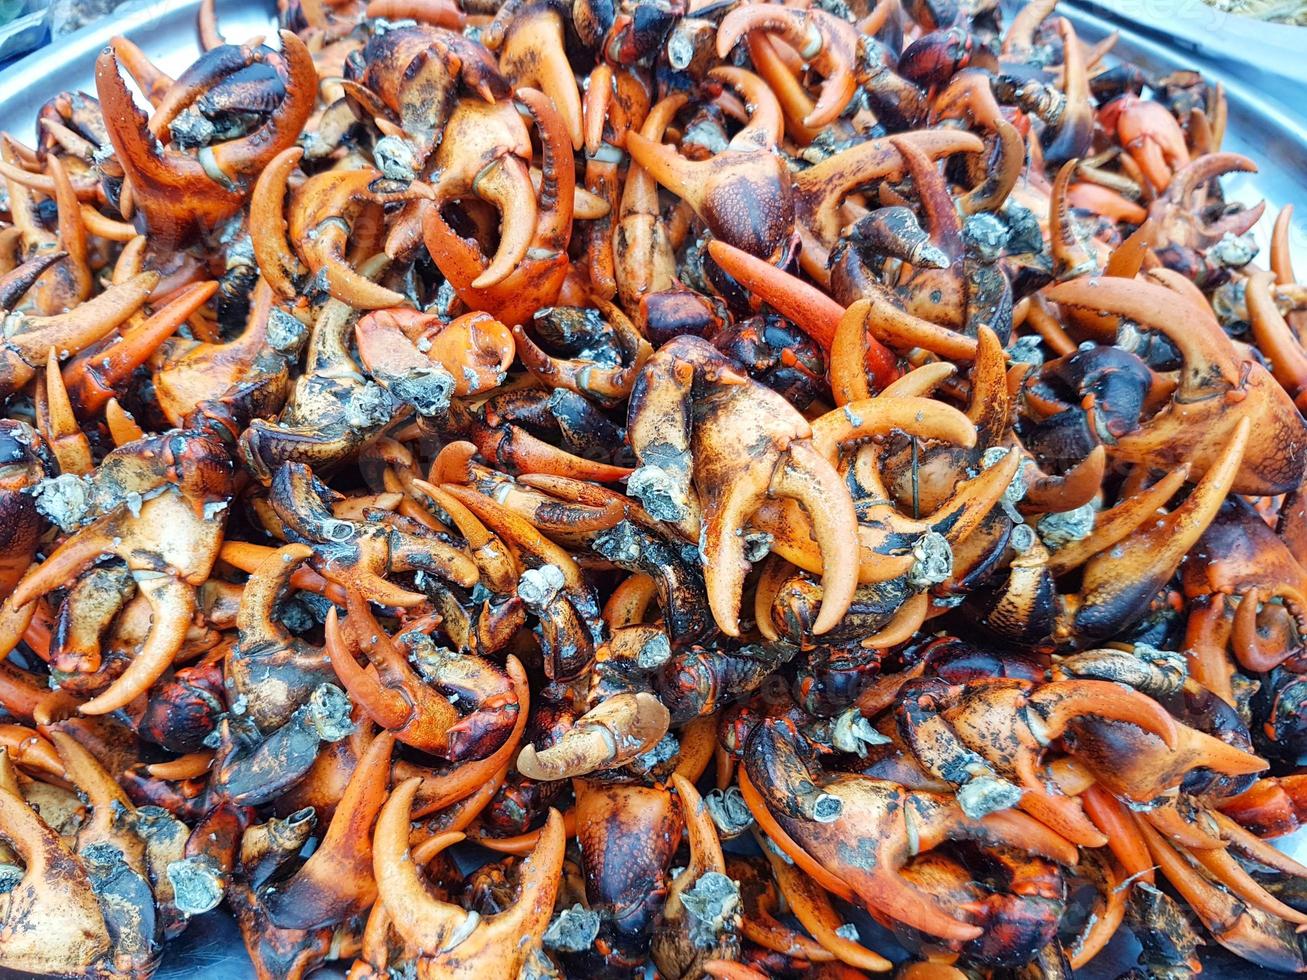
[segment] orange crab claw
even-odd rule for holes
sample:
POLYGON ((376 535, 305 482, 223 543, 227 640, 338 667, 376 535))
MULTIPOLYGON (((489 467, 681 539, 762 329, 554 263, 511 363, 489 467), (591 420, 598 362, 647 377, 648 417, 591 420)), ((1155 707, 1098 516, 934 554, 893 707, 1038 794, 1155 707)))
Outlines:
POLYGON ((520 7, 505 7, 505 14, 512 13, 508 23, 497 22, 487 29, 485 39, 488 48, 498 51, 500 70, 517 87, 532 87, 543 92, 562 119, 573 149, 580 150, 584 142, 582 127, 582 107, 578 84, 564 50, 564 20, 558 8, 546 3, 535 3, 520 7))
POLYGON ((17 313, 11 315, 4 343, 0 350, 0 393, 10 394, 30 382, 52 348, 62 358, 82 350, 105 337, 116 328, 129 320, 144 304, 159 281, 159 273, 145 272, 111 288, 66 313, 45 317, 17 313))
POLYGON ((761 78, 741 69, 717 66, 708 75, 741 91, 753 109, 749 123, 732 138, 726 149, 707 161, 693 161, 679 154, 674 147, 648 139, 636 132, 627 133, 626 146, 634 161, 663 186, 686 201, 705 222, 715 236, 762 260, 777 256, 793 231, 794 209, 792 186, 781 157, 772 151, 782 135, 783 119, 778 102, 761 78))
POLYGON ((116 52, 107 48, 96 61, 96 84, 107 131, 132 188, 138 220, 148 232, 153 249, 181 246, 215 229, 240 209, 253 183, 268 161, 295 142, 312 112, 316 100, 317 76, 312 57, 304 44, 293 32, 281 31, 282 53, 263 56, 286 83, 286 97, 260 128, 249 135, 207 148, 194 157, 167 147, 160 148, 144 114, 137 107, 120 74, 116 52))
POLYGON ((262 902, 273 922, 282 929, 313 929, 344 920, 367 909, 376 900, 376 885, 373 876, 372 826, 386 797, 394 738, 384 731, 374 736, 358 760, 323 837, 316 850, 294 875, 263 896, 262 902))
MULTIPOLYGON (((560 882, 565 843, 562 817, 552 809, 538 846, 522 863, 517 898, 503 911, 485 918, 433 897, 408 855, 408 831, 411 806, 420 782, 411 778, 395 788, 378 817, 373 846, 375 872, 379 896, 400 936, 417 948, 425 969, 449 978, 475 978, 490 975, 515 976, 532 953, 550 919, 560 882)), ((446 835, 451 844, 463 835, 446 835)))
POLYGON ((97 414, 117 390, 188 318, 208 302, 218 290, 218 282, 210 281, 188 286, 166 305, 142 323, 123 332, 119 338, 108 346, 74 359, 63 370, 63 380, 74 408, 83 416, 97 414))
POLYGON ((249 210, 249 224, 252 248, 261 273, 266 281, 283 297, 292 298, 297 295, 296 281, 305 270, 287 241, 283 211, 283 202, 287 189, 287 179, 303 157, 303 148, 295 146, 287 148, 276 155, 258 177, 251 196, 249 210))
POLYGON ((733 9, 722 21, 717 34, 717 54, 723 59, 740 39, 754 32, 773 34, 792 46, 803 60, 825 78, 817 103, 802 121, 805 127, 819 129, 834 121, 845 109, 857 90, 857 82, 853 70, 859 36, 851 24, 822 10, 814 8, 803 9, 769 4, 750 4, 733 9))

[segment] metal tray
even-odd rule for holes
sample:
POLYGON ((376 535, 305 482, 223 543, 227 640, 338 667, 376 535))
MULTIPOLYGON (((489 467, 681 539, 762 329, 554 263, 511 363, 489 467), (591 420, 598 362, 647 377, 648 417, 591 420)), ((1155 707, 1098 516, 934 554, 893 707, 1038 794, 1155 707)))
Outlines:
MULTIPOLYGON (((1263 248, 1267 247, 1271 219, 1282 204, 1297 201, 1300 209, 1290 237, 1299 268, 1307 268, 1307 113, 1300 100, 1307 77, 1307 29, 1267 25, 1224 14, 1193 0, 1065 0, 1059 10, 1071 18, 1083 38, 1094 42, 1114 30, 1121 31, 1115 52, 1157 74, 1190 67, 1226 84, 1231 110, 1225 148, 1253 156, 1262 168, 1259 174, 1226 179, 1228 196, 1249 203, 1265 198, 1269 213, 1254 232, 1263 248), (1261 67, 1239 60, 1238 53, 1255 43, 1261 67)), ((44 100, 65 89, 93 90, 93 61, 112 35, 125 34, 166 71, 177 74, 199 54, 196 20, 200 0, 157 0, 121 6, 111 20, 88 26, 0 72, 0 128, 29 143, 35 138, 36 114, 44 100)), ((254 975, 233 920, 222 912, 199 916, 180 939, 167 945, 157 976, 160 980, 253 980, 254 975)), ((270 33, 275 24, 271 0, 219 0, 222 33, 237 41, 270 33)), ((1114 978, 1132 966, 1139 947, 1123 931, 1081 976, 1088 978, 1114 978)), ((1211 943, 1204 949, 1205 979, 1226 980, 1277 975, 1236 959, 1211 943)), ((1306 831, 1276 843, 1307 861, 1306 831)), ((328 966, 315 977, 344 977, 340 968, 328 966)), ((0 980, 11 975, 0 969, 0 980)))
MULTIPOLYGON (((1307 61, 1302 56, 1307 50, 1307 27, 1269 22, 1217 9, 1200 0, 1084 0, 1085 7, 1130 25, 1132 29, 1150 38, 1164 41, 1176 49, 1182 49, 1220 66, 1223 72, 1259 84, 1274 86, 1286 79, 1300 86, 1307 85, 1307 61)), ((1283 95, 1292 94, 1294 90, 1280 86, 1283 95)), ((1268 93, 1273 94, 1276 89, 1268 87, 1268 93)))

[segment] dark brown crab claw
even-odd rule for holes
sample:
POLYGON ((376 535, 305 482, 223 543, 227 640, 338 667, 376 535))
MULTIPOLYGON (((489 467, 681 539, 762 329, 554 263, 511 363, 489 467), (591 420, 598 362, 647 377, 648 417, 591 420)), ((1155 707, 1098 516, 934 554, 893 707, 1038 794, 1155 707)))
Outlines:
POLYGON ((1307 951, 1293 923, 1246 903, 1211 879, 1207 871, 1196 866, 1145 821, 1136 817, 1135 821, 1153 859, 1165 877, 1197 915, 1218 943, 1252 963, 1271 971, 1301 972, 1307 969, 1307 951))
POLYGON ((471 92, 488 104, 511 95, 511 87, 501 74, 491 54, 484 46, 459 32, 425 25, 414 25, 372 34, 362 53, 365 67, 360 79, 394 115, 407 135, 416 142, 423 160, 442 141, 444 128, 457 102, 471 92))
POLYGON ((619 767, 651 748, 665 735, 670 724, 670 715, 666 707, 652 694, 638 692, 613 695, 581 716, 568 731, 544 750, 538 751, 530 743, 521 750, 516 763, 518 771, 528 778, 539 781, 562 780, 586 775, 597 770, 619 767))
POLYGON ((741 916, 740 887, 727 876, 727 867, 712 817, 692 782, 680 773, 674 773, 670 779, 680 802, 690 856, 686 868, 672 880, 653 938, 651 956, 662 975, 669 978, 695 977, 706 960, 738 956, 741 943, 739 931, 741 916))
POLYGON ((295 142, 312 112, 316 98, 317 76, 310 52, 294 33, 281 31, 282 52, 261 55, 281 77, 287 94, 281 105, 259 129, 244 137, 202 149, 195 157, 169 147, 159 147, 145 114, 137 107, 120 73, 117 55, 107 47, 96 61, 96 84, 106 129, 132 188, 138 216, 156 251, 182 246, 215 230, 241 208, 257 176, 272 158, 295 142))
MULTIPOLYGON (((393 418, 394 406, 385 390, 365 379, 350 352, 350 340, 356 312, 347 303, 331 298, 324 303, 313 324, 305 357, 305 370, 294 382, 289 399, 276 420, 254 417, 239 439, 240 454, 247 469, 262 483, 269 484, 282 464, 290 460, 325 469, 335 465, 359 448, 393 418)), ((382 260, 368 260, 357 270, 368 278, 379 274, 385 264, 382 260)), ((281 324, 302 333, 302 325, 290 318, 281 324)))
POLYGON ((967 746, 973 746, 1005 770, 1017 773, 1023 786, 1038 789, 1042 784, 1038 764, 1047 746, 1064 734, 1069 724, 1077 717, 1090 715, 1130 724, 1158 737, 1170 749, 1178 743, 1178 725, 1161 705, 1147 696, 1121 685, 1105 681, 1073 680, 1048 683, 1028 694, 1002 685, 979 685, 964 696, 958 708, 947 711, 948 722, 967 746))
POLYGON ((1245 418, 1237 423, 1228 443, 1184 502, 1160 519, 1152 520, 1139 507, 1138 516, 1148 522, 1111 547, 1106 547, 1085 563, 1079 592, 1062 598, 1057 629, 1058 640, 1082 647, 1112 635, 1141 615, 1149 600, 1173 576, 1181 561, 1215 518, 1228 492, 1237 484, 1239 472, 1249 453, 1251 421, 1245 418))
POLYGON ((717 34, 717 54, 723 59, 740 40, 755 32, 775 35, 793 47, 803 61, 824 78, 817 104, 802 121, 805 127, 819 129, 834 121, 844 110, 856 92, 857 82, 854 73, 858 34, 852 24, 818 8, 801 9, 773 4, 748 4, 734 9, 723 18, 717 34))
MULTIPOLYGON (((615 339, 610 348, 616 347, 620 360, 616 363, 601 363, 597 356, 557 357, 544 350, 521 324, 513 328, 517 355, 529 372, 544 384, 552 388, 563 388, 599 403, 607 408, 615 407, 628 397, 636 378, 654 349, 618 306, 596 297, 593 301, 615 339)), ((543 309, 537 313, 536 323, 548 316, 549 311, 543 309)))
POLYGON ((299 463, 285 463, 274 477, 268 500, 289 534, 313 548, 322 575, 345 586, 356 588, 371 600, 384 605, 407 607, 419 604, 426 597, 391 583, 387 577, 391 572, 424 569, 468 589, 478 581, 479 572, 469 556, 432 535, 427 536, 382 523, 342 520, 331 513, 332 492, 317 481, 308 467, 299 463))
POLYGON ((1190 771, 1199 767, 1228 776, 1248 775, 1266 771, 1268 763, 1252 753, 1185 724, 1177 724, 1175 746, 1170 748, 1159 738, 1135 726, 1091 717, 1081 717, 1070 721, 1064 741, 1073 756, 1092 771, 1104 788, 1124 799, 1141 803, 1151 801, 1175 789, 1190 771))
MULTIPOLYGON (((421 780, 411 779, 397 786, 378 816, 373 843, 373 860, 379 898, 387 910, 394 929, 417 950, 423 970, 447 978, 474 978, 488 976, 516 976, 526 960, 533 954, 551 917, 561 878, 565 841, 562 816, 552 809, 535 850, 523 861, 517 897, 506 910, 486 917, 433 897, 408 854, 410 809, 421 780)), ((462 835, 448 835, 451 843, 462 835)))
MULTIPOLYGON (((138 972, 154 962, 158 954, 159 924, 156 918, 164 888, 152 889, 150 877, 164 870, 150 862, 159 856, 144 830, 148 826, 118 783, 91 752, 57 724, 43 729, 55 746, 64 765, 65 776, 89 806, 89 814, 76 832, 77 854, 100 905, 100 911, 113 943, 105 963, 124 973, 138 972)), ((187 827, 176 823, 171 829, 172 845, 165 844, 175 855, 185 840, 187 827)))
POLYGON ((892 178, 905 173, 905 164, 897 143, 910 142, 933 160, 958 153, 977 154, 983 151, 985 143, 965 129, 919 129, 896 135, 894 143, 888 138, 861 142, 793 175, 793 179, 798 228, 804 248, 799 258, 804 270, 818 282, 828 282, 831 274, 827 268, 831 251, 838 243, 846 221, 841 215, 841 208, 849 194, 862 185, 881 179, 892 178))

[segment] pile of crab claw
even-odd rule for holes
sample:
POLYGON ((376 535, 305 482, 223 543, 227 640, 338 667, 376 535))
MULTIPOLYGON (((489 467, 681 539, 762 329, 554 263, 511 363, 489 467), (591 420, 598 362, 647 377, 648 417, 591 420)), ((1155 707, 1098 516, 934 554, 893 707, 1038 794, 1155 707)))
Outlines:
POLYGON ((1220 180, 1256 164, 1223 150, 1224 92, 1188 71, 1157 78, 1082 39, 1049 0, 1034 0, 1007 21, 993 0, 720 0, 287 0, 277 37, 229 44, 210 0, 198 17, 203 55, 174 79, 123 37, 98 55, 93 92, 52 93, 27 140, 0 134, 0 399, 0 973, 147 978, 191 919, 224 905, 235 918, 259 977, 286 980, 342 960, 353 980, 571 978, 1069 977, 1124 929, 1138 938, 1139 976, 1189 977, 1217 944, 1261 968, 1307 972, 1307 869, 1267 841, 1307 822, 1307 548, 1307 288, 1292 271, 1290 207, 1274 221, 1263 266, 1252 233, 1265 208, 1228 201, 1220 180))

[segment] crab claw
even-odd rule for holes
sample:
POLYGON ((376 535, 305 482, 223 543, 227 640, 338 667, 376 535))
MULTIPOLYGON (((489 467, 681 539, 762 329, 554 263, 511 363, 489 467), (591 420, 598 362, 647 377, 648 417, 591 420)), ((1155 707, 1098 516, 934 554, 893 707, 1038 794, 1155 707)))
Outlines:
POLYGON ((375 311, 360 319, 354 329, 360 358, 371 376, 398 397, 415 405, 423 415, 434 415, 448 408, 449 388, 460 397, 482 393, 502 384, 516 352, 513 335, 501 322, 482 312, 469 312, 446 324, 434 315, 420 313, 410 308, 375 311), (448 384, 438 384, 431 376, 434 369, 441 369, 449 375, 448 384), (433 393, 435 402, 421 396, 426 390, 433 393))
POLYGON ((535 234, 536 206, 535 192, 526 166, 517 158, 504 157, 493 163, 473 181, 473 190, 482 199, 496 206, 503 217, 499 246, 490 264, 471 284, 472 288, 484 289, 499 284, 511 274, 526 255, 535 234))
MULTIPOLYGON (((45 317, 20 313, 10 314, 6 321, 5 337, 0 350, 0 395, 6 396, 20 389, 35 377, 38 367, 44 365, 51 349, 64 358, 102 339, 133 316, 146 302, 160 278, 158 272, 144 272, 124 283, 118 284, 66 313, 45 317)), ((42 265, 34 259, 14 272, 40 270, 42 265)), ((14 287, 10 291, 14 302, 25 290, 14 287)))
POLYGON ((450 118, 433 164, 439 177, 434 183, 437 207, 447 201, 472 194, 496 206, 501 216, 500 241, 490 265, 470 283, 473 289, 487 289, 505 280, 524 258, 536 233, 538 218, 537 198, 528 167, 531 154, 531 137, 512 102, 488 104, 467 100, 460 103, 450 118))
POLYGON ((1126 317, 1144 329, 1162 333, 1178 348, 1183 362, 1178 389, 1168 403, 1142 426, 1118 438, 1110 449, 1113 457, 1170 470, 1188 461, 1197 475, 1206 472, 1234 439, 1236 429, 1243 420, 1251 421, 1249 449, 1237 471, 1232 488, 1237 494, 1277 494, 1297 487, 1307 466, 1307 425, 1289 396, 1260 362, 1240 352, 1218 324, 1206 302, 1162 283, 1086 276, 1045 289, 1045 298, 1068 306, 1126 317))
POLYGON ((740 68, 716 67, 708 75, 739 90, 752 108, 749 123, 733 137, 727 147, 709 160, 693 161, 679 154, 672 146, 651 140, 634 131, 627 133, 626 146, 634 161, 665 188, 685 200, 706 223, 714 236, 756 257, 768 260, 779 255, 793 233, 795 212, 792 185, 782 157, 774 151, 782 135, 783 121, 779 103, 761 78, 740 68))
POLYGON ((833 629, 847 610, 857 584, 857 552, 847 546, 858 532, 852 500, 833 466, 810 446, 811 427, 780 394, 737 373, 733 365, 705 340, 682 335, 665 345, 648 360, 629 401, 628 433, 644 473, 657 469, 677 511, 674 519, 694 521, 689 535, 700 539, 709 604, 718 625, 727 635, 738 635, 740 597, 749 568, 742 530, 771 495, 791 499, 801 504, 810 519, 823 562, 823 602, 814 630, 819 633, 833 629), (689 484, 692 477, 702 511, 702 529, 693 517, 689 484), (736 447, 753 446, 749 459, 742 461, 736 447))
POLYGON ((1237 424, 1229 444, 1186 499, 1165 516, 1145 525, 1111 548, 1097 554, 1084 565, 1080 592, 1065 598, 1057 629, 1059 638, 1081 645, 1091 644, 1115 635, 1128 622, 1132 622, 1146 608, 1148 600, 1173 576, 1181 561, 1216 517, 1227 495, 1235 483, 1250 440, 1251 421, 1244 419, 1237 424))
MULTIPOLYGON (((18 608, 67 583, 107 553, 123 559, 151 611, 150 631, 126 670, 102 693, 79 707, 84 714, 102 714, 117 710, 139 697, 161 676, 181 648, 197 606, 196 589, 208 579, 221 545, 225 522, 204 516, 208 503, 228 500, 231 476, 224 449, 210 439, 190 438, 185 460, 151 448, 142 449, 147 477, 158 462, 169 466, 169 474, 199 462, 191 479, 183 472, 186 490, 165 478, 140 485, 138 492, 162 488, 162 492, 144 501, 134 513, 125 500, 113 510, 67 539, 19 583, 12 598, 18 608)), ((109 479, 130 477, 136 457, 122 449, 123 457, 109 456, 100 468, 110 467, 109 479)))
POLYGON ((1258 347, 1270 364, 1273 375, 1300 408, 1307 404, 1307 353, 1274 302, 1271 289, 1277 277, 1270 272, 1259 270, 1251 274, 1245 284, 1245 297, 1252 331, 1258 347))
POLYGON ((456 233, 437 207, 426 207, 423 222, 423 238, 430 255, 460 297, 473 310, 485 310, 511 326, 528 320, 539 310, 555 304, 569 268, 567 252, 576 210, 575 164, 563 120, 543 93, 524 87, 515 93, 515 100, 526 107, 534 119, 542 141, 538 220, 531 246, 525 258, 506 279, 483 291, 471 285, 490 265, 477 242, 456 233))
POLYGON ((819 614, 811 629, 818 635, 830 631, 839 623, 852 601, 858 578, 857 552, 849 546, 857 534, 857 522, 850 500, 848 508, 844 507, 843 484, 829 463, 808 444, 792 443, 772 478, 769 488, 771 495, 794 499, 805 509, 812 523, 815 538, 823 557, 822 586, 822 602, 819 614))
POLYGON ((296 873, 261 895, 261 901, 273 923, 280 928, 310 930, 345 920, 366 910, 376 899, 376 885, 373 872, 372 826, 386 798, 394 738, 384 731, 376 735, 358 759, 329 824, 315 851, 296 873))
POLYGON ((305 270, 287 240, 283 212, 283 202, 287 192, 289 176, 303 157, 303 148, 294 146, 284 150, 272 159, 256 181, 250 200, 248 221, 252 249, 261 274, 267 282, 282 296, 289 299, 297 295, 296 281, 305 270))
POLYGON ((590 710, 575 722, 572 728, 540 753, 530 743, 522 749, 517 760, 518 771, 528 778, 540 781, 562 780, 586 775, 597 770, 620 767, 654 746, 666 733, 670 724, 670 715, 667 708, 652 694, 623 692, 612 696, 590 710))
POLYGON ((123 66, 151 105, 157 106, 175 83, 175 79, 158 68, 135 43, 123 36, 119 35, 110 39, 109 44, 123 66))
POLYGON ((1049 164, 1059 165, 1069 160, 1084 156, 1089 149, 1093 138, 1094 120, 1088 76, 1083 53, 1074 27, 1067 18, 1061 17, 1057 23, 1063 46, 1063 92, 1065 103, 1057 124, 1045 132, 1044 157, 1049 164))
POLYGON ((357 591, 350 589, 348 602, 350 619, 347 630, 352 642, 346 643, 333 608, 329 611, 326 626, 326 648, 341 683, 366 713, 401 741, 433 754, 450 755, 447 732, 458 719, 458 713, 446 698, 425 683, 408 665, 403 655, 378 624, 357 591), (374 667, 370 670, 359 667, 354 658, 356 649, 361 647, 374 667))
POLYGON ((38 253, 0 276, 0 309, 10 311, 35 284, 50 267, 67 257, 67 253, 60 251, 38 253))
POLYGON ((322 277, 323 287, 330 295, 351 306, 362 309, 373 309, 403 306, 408 302, 403 295, 379 285, 350 267, 345 258, 345 250, 356 225, 379 216, 380 205, 370 199, 368 188, 381 174, 370 167, 351 170, 334 170, 315 175, 303 183, 293 196, 289 214, 289 238, 298 244, 303 261, 314 275, 322 277))
POLYGON ((82 863, 57 832, 48 825, 22 795, 7 749, 0 748, 0 832, 21 858, 24 866, 21 878, 6 891, 0 915, 0 968, 41 975, 60 975, 90 971, 111 949, 111 940, 99 903, 82 863))
POLYGON ((1259 221, 1265 209, 1265 200, 1252 207, 1234 210, 1210 221, 1204 215, 1205 188, 1216 178, 1227 173, 1256 173, 1258 168, 1253 161, 1242 155, 1231 153, 1208 153, 1198 157, 1175 173, 1165 191, 1150 206, 1150 217, 1161 233, 1159 244, 1170 243, 1203 252, 1227 234, 1238 236, 1245 234, 1259 221))
POLYGON ((486 46, 498 51, 500 71, 517 87, 530 87, 543 91, 562 118, 573 149, 580 150, 583 144, 582 107, 578 84, 565 52, 563 16, 558 6, 545 0, 522 5, 505 4, 497 21, 486 30, 486 46))
POLYGON ((1154 800, 1179 786, 1189 771, 1198 767, 1229 776, 1243 776, 1266 771, 1269 764, 1258 756, 1185 724, 1177 725, 1175 747, 1169 748, 1157 737, 1136 726, 1081 715, 1071 723, 1074 734, 1074 757, 1092 771, 1104 788, 1124 799, 1142 803, 1154 800))
POLYGON ((479 580, 476 566, 467 554, 433 535, 421 535, 385 524, 337 519, 331 512, 332 492, 318 482, 308 467, 299 463, 284 463, 273 478, 269 501, 292 539, 310 544, 324 577, 362 591, 369 600, 385 605, 410 607, 425 601, 425 596, 394 585, 386 576, 394 571, 422 569, 469 589, 479 580))
POLYGON ((858 905, 945 940, 966 942, 982 934, 981 928, 959 919, 934 896, 904 879, 898 872, 913 858, 950 840, 970 840, 1013 847, 1072 866, 1077 860, 1076 848, 1032 818, 1010 810, 976 819, 967 816, 951 795, 912 791, 893 782, 852 774, 828 774, 813 768, 786 722, 767 720, 756 728, 746 748, 744 760, 749 782, 758 792, 775 821, 793 841, 850 891, 858 905))
POLYGON ((1039 765, 1048 745, 1063 735, 1071 721, 1088 715, 1128 723, 1159 737, 1170 749, 1178 743, 1178 726, 1164 708, 1142 693, 1112 682, 1083 680, 1052 682, 1030 693, 1017 686, 981 684, 964 686, 956 704, 939 711, 941 700, 948 698, 945 684, 938 680, 922 680, 905 687, 897 714, 900 733, 923 765, 958 788, 958 802, 971 817, 1019 805, 1024 809, 1033 802, 1033 815, 1055 816, 1068 810, 1066 797, 1048 791, 1039 765), (1015 775, 1020 791, 1003 778, 1006 773, 1015 775), (975 758, 977 752, 989 765, 975 758))
POLYGON ((81 705, 79 710, 84 714, 106 714, 124 707, 145 693, 171 665, 174 658, 181 648, 197 607, 195 588, 169 573, 137 570, 132 573, 139 592, 149 604, 152 611, 150 633, 128 667, 103 693, 81 705))
POLYGON ((363 51, 364 70, 361 81, 395 116, 407 137, 414 141, 423 160, 441 140, 452 110, 471 92, 488 104, 511 96, 512 88, 500 73, 491 53, 481 43, 456 31, 421 24, 372 33, 363 51))
POLYGON ((174 299, 140 324, 124 331, 117 340, 73 360, 63 370, 63 378, 73 409, 83 416, 95 415, 142 364, 193 314, 210 300, 219 288, 216 280, 185 287, 174 299))
MULTIPOLYGON (((245 698, 246 710, 263 732, 279 729, 319 685, 332 677, 325 653, 291 634, 276 615, 280 602, 295 586, 295 578, 303 569, 303 564, 314 552, 305 544, 289 544, 271 552, 253 571, 242 592, 236 618, 237 642, 224 663, 225 677, 237 696, 245 698)), ((224 549, 224 561, 230 561, 224 549)))
POLYGON ((1043 685, 1027 699, 1027 706, 1040 720, 1027 716, 1027 722, 1038 739, 1045 744, 1061 736, 1072 719, 1081 715, 1090 714, 1132 724, 1161 738, 1168 748, 1175 748, 1179 737, 1177 724, 1168 712, 1151 698, 1115 683, 1104 681, 1072 680, 1054 682, 1043 685))
POLYGON ((144 113, 138 109, 120 74, 117 55, 107 47, 96 61, 96 85, 105 126, 132 188, 138 220, 149 235, 151 247, 158 250, 181 246, 210 232, 240 210, 255 179, 271 159, 295 142, 312 112, 317 96, 317 75, 312 56, 299 37, 287 30, 280 33, 283 48, 280 54, 260 49, 256 55, 276 72, 285 86, 285 99, 261 127, 243 137, 201 149, 194 157, 158 143, 144 113))
POLYGON ((713 819, 691 780, 678 772, 672 774, 671 781, 680 802, 689 850, 689 863, 670 883, 660 921, 653 935, 651 957, 663 976, 684 977, 695 975, 696 966, 713 955, 735 955, 740 947, 740 887, 727 876, 727 868, 713 819), (709 935, 698 927, 703 924, 710 924, 709 935))
MULTIPOLYGON (((408 854, 410 810, 421 780, 412 778, 399 785, 391 794, 378 817, 373 843, 373 861, 379 896, 396 931, 419 952, 423 968, 438 976, 470 980, 487 976, 517 976, 524 962, 533 954, 551 917, 560 882, 566 840, 562 817, 552 809, 535 850, 521 864, 517 897, 504 911, 484 917, 433 897, 408 854)), ((462 838, 461 834, 447 835, 450 843, 462 838)))
POLYGON ((1207 929, 1221 945, 1258 966, 1273 971, 1301 972, 1307 969, 1307 953, 1293 923, 1248 904, 1215 883, 1201 870, 1192 864, 1145 821, 1136 816, 1135 821, 1153 859, 1168 881, 1196 913, 1207 929))
POLYGON ((737 42, 755 31, 776 35, 796 50, 801 60, 825 78, 817 103, 802 122, 805 127, 819 129, 834 121, 845 109, 856 92, 857 82, 853 71, 859 35, 853 25, 820 9, 814 8, 803 9, 771 4, 749 4, 735 8, 723 18, 717 34, 717 54, 724 59, 737 42))

